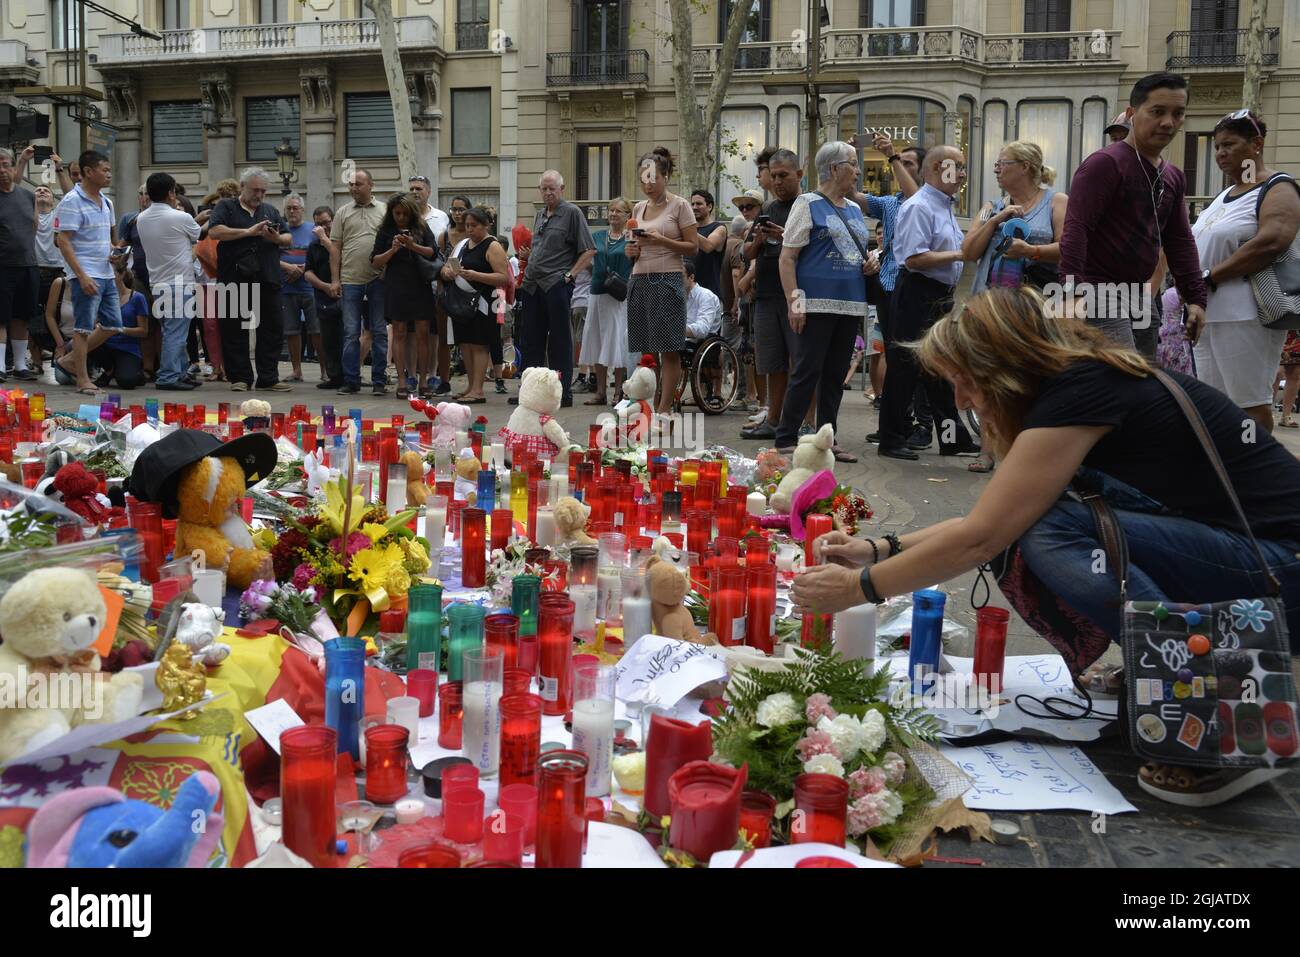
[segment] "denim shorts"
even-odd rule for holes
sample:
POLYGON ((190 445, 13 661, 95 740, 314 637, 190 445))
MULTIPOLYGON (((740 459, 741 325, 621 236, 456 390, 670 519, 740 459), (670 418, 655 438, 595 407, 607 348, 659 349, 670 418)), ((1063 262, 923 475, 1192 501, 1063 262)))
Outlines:
POLYGON ((75 320, 74 331, 85 334, 93 333, 97 323, 106 328, 119 329, 123 327, 116 283, 115 279, 92 279, 98 286, 98 293, 90 297, 84 293, 78 280, 74 276, 69 283, 75 320))

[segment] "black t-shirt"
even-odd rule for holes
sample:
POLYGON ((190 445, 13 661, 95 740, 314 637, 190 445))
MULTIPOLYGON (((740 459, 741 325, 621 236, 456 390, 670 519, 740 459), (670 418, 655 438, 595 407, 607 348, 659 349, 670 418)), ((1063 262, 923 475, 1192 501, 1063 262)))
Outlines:
MULTIPOLYGON (((714 252, 697 251, 694 256, 696 268, 696 282, 721 298, 721 270, 725 252, 725 241, 723 247, 714 252)), ((700 236, 708 237, 716 230, 725 228, 723 223, 716 221, 696 227, 700 236)))
MULTIPOLYGON (((332 283, 329 255, 327 248, 316 238, 307 247, 305 255, 305 271, 311 272, 321 281, 327 284, 332 283)), ((317 305, 338 303, 342 300, 336 300, 313 287, 317 305)))
MULTIPOLYGON (((1231 530, 1240 530, 1232 505, 1189 424, 1170 393, 1154 377, 1136 378, 1098 361, 1084 360, 1044 382, 1023 421, 1023 428, 1075 426, 1113 426, 1085 457, 1084 464, 1133 487, 1180 515, 1231 530)), ((1221 392, 1186 375, 1169 373, 1187 393, 1204 420, 1256 536, 1278 541, 1300 541, 1300 461, 1263 429, 1250 434, 1247 415, 1221 392)))
MULTIPOLYGON (((218 279, 223 282, 239 282, 234 265, 251 250, 256 251, 261 269, 260 281, 277 287, 281 286, 280 246, 259 236, 235 240, 224 240, 218 243, 218 279)), ((239 197, 222 199, 213 207, 207 226, 223 225, 236 229, 245 229, 262 220, 270 220, 280 233, 289 232, 287 224, 276 208, 266 203, 260 204, 251 216, 240 203, 239 197)))
POLYGON ((16 184, 9 192, 0 192, 0 265, 10 267, 35 266, 35 231, 34 192, 16 184))
MULTIPOLYGON (((767 241, 762 248, 761 254, 757 258, 756 276, 754 285, 756 298, 777 298, 784 299, 784 292, 779 273, 779 259, 782 247, 781 239, 767 241)), ((774 198, 763 206, 761 214, 769 217, 774 224, 784 227, 795 201, 782 201, 774 198)))

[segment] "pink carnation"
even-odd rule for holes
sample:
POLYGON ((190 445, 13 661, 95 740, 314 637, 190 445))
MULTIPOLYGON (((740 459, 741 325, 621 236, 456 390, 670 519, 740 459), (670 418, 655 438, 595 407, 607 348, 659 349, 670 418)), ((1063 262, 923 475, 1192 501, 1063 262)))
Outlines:
POLYGON ((796 748, 801 764, 805 764, 815 756, 823 754, 828 754, 839 759, 839 754, 834 747, 829 733, 810 728, 805 736, 797 742, 796 748))
MULTIPOLYGON (((368 535, 354 530, 348 537, 345 556, 342 564, 346 565, 350 563, 352 557, 360 551, 370 547, 372 543, 368 535)), ((337 554, 341 538, 332 539, 329 546, 331 550, 337 554)))
POLYGON ((303 593, 310 585, 312 580, 318 573, 317 569, 313 566, 307 563, 300 563, 293 572, 292 581, 294 588, 303 593))
POLYGON ((885 789, 886 783, 886 774, 880 767, 867 768, 863 767, 849 774, 847 779, 850 787, 850 798, 855 801, 867 795, 874 794, 885 789))
POLYGON ((890 751, 883 756, 880 767, 883 771, 886 783, 891 787, 895 787, 901 783, 906 773, 906 762, 898 753, 890 751))
POLYGON ((837 716, 837 712, 831 707, 829 695, 821 693, 815 693, 808 697, 806 703, 806 716, 809 724, 815 726, 823 715, 832 721, 837 716))
POLYGON ((882 822, 880 809, 871 798, 864 796, 853 801, 848 807, 847 822, 848 833, 852 836, 859 837, 880 826, 882 822))

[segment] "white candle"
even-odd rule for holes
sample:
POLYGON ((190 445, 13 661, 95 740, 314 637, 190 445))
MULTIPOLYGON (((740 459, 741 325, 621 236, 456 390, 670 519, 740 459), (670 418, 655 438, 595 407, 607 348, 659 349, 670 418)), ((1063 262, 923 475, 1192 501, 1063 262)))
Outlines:
POLYGON ((410 696, 393 697, 388 700, 386 712, 389 723, 401 725, 407 729, 409 737, 408 745, 413 746, 419 743, 419 710, 420 702, 418 698, 410 696))
POLYGON ((397 824, 415 824, 426 815, 426 806, 423 800, 415 798, 405 798, 397 801, 394 806, 397 824))
POLYGON ((596 623, 597 601, 597 587, 593 585, 581 585, 569 584, 569 596, 575 605, 574 616, 574 634, 584 636, 594 634, 596 623))
POLYGON ((848 660, 864 660, 867 676, 873 675, 876 644, 876 606, 872 604, 864 604, 849 608, 836 614, 834 622, 833 640, 835 651, 848 660))
POLYGON ((497 472, 501 472, 505 470, 505 452, 503 443, 490 443, 490 458, 493 470, 497 472))
POLYGON ((621 608, 619 600, 621 585, 621 567, 609 565, 598 569, 597 586, 598 595, 597 612, 598 617, 613 625, 621 622, 621 608))
POLYGON ((433 549, 440 549, 444 546, 447 521, 447 512, 446 505, 431 504, 427 507, 425 522, 425 536, 433 549))
POLYGON ((536 521, 536 546, 541 547, 549 547, 555 545, 556 535, 556 529, 553 511, 551 507, 538 507, 536 521))
POLYGON ((622 599, 623 633, 625 647, 629 647, 645 635, 653 633, 650 599, 646 597, 626 596, 622 599))
POLYGON ((586 796, 600 796, 609 795, 612 764, 614 705, 613 700, 593 698, 574 702, 572 728, 573 749, 588 756, 588 770, 586 784, 586 796))
POLYGON ((499 704, 502 691, 502 683, 493 681, 475 681, 465 683, 463 690, 463 712, 462 735, 463 754, 479 769, 480 778, 494 777, 498 773, 501 720, 499 704))
POLYGON ((568 478, 567 474, 554 474, 552 480, 554 487, 551 501, 557 501, 561 497, 568 495, 568 478))
POLYGON ((469 445, 468 431, 463 431, 457 430, 455 434, 456 438, 456 448, 457 452, 470 446, 469 445))
POLYGON ((767 501, 763 493, 755 491, 750 493, 747 497, 746 501, 747 505, 747 514, 754 516, 761 516, 765 514, 767 507, 767 501))

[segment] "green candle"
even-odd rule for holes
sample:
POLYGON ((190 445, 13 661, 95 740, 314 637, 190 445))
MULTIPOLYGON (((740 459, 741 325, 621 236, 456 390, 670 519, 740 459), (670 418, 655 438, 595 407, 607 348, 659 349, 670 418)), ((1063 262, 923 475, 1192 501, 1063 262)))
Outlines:
POLYGON ((482 606, 468 603, 457 602, 450 605, 447 611, 449 623, 449 641, 448 681, 463 681, 463 656, 466 651, 481 648, 484 643, 484 626, 485 610, 482 606))
POLYGON ((421 669, 438 671, 440 662, 442 617, 441 612, 442 585, 434 583, 420 583, 411 587, 408 594, 408 606, 407 625, 408 640, 406 661, 408 670, 421 669))
POLYGON ((532 635, 537 633, 537 621, 540 587, 540 576, 529 574, 515 575, 512 581, 512 612, 519 620, 519 635, 532 635))

